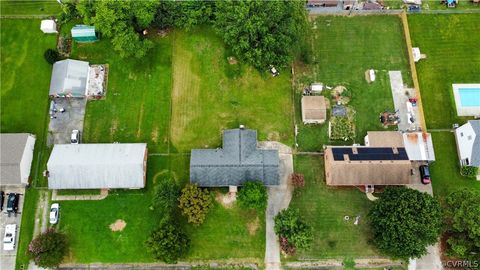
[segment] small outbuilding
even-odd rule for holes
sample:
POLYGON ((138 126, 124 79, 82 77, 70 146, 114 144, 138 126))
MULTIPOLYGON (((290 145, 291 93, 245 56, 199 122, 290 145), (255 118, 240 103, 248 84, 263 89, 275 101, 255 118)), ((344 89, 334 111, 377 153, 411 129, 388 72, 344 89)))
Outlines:
POLYGON ((53 20, 43 20, 42 19, 40 28, 43 33, 58 33, 55 21, 53 20))
POLYGON ((138 143, 126 144, 115 143, 111 144, 55 144, 47 164, 48 185, 49 189, 139 189, 145 187, 148 150, 146 143, 138 143))
POLYGON ((326 102, 325 97, 321 96, 303 96, 301 101, 302 113, 302 120, 304 124, 321 124, 325 122, 327 118, 327 106, 326 102))
POLYGON ((89 73, 89 63, 84 61, 75 60, 67 59, 54 63, 53 68, 51 80, 50 87, 49 95, 53 97, 86 97, 86 92, 87 84, 89 73))
POLYGON ((73 39, 78 42, 94 42, 98 40, 95 30, 95 26, 81 25, 75 25, 71 30, 71 34, 73 39))
POLYGON ((24 186, 28 185, 35 142, 36 139, 34 135, 26 133, 5 133, 0 135, 0 186, 24 186))
POLYGON ((312 83, 310 89, 313 93, 321 93, 323 91, 324 87, 325 86, 321 83, 312 83))

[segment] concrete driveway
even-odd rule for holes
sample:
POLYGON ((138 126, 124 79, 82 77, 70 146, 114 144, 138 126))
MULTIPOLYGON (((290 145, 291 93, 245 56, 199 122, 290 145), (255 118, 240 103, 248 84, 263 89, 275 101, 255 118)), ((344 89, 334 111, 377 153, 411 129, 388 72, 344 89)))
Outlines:
POLYGON ((280 166, 279 170, 280 176, 280 184, 277 186, 268 187, 268 204, 266 212, 266 240, 265 263, 267 270, 275 270, 280 269, 281 265, 280 256, 280 248, 278 238, 274 231, 274 217, 282 210, 287 208, 291 200, 293 188, 289 180, 290 175, 293 173, 293 157, 291 148, 278 142, 259 142, 259 147, 265 149, 279 149, 280 166))
POLYGON ((18 193, 22 194, 19 201, 19 212, 16 216, 12 214, 9 218, 6 211, 7 200, 6 196, 4 203, 4 208, 0 216, 0 235, 3 240, 5 227, 8 224, 17 224, 16 243, 16 248, 12 251, 3 251, 3 242, 0 248, 0 269, 4 270, 15 269, 16 255, 18 247, 18 242, 20 234, 20 230, 22 215, 24 200, 25 188, 21 187, 13 187, 11 188, 2 188, 6 195, 8 193, 18 193))
POLYGON ((81 135, 83 134, 83 128, 85 111, 87 100, 82 98, 55 98, 54 101, 57 112, 51 114, 49 125, 48 143, 49 145, 58 144, 69 144, 72 130, 79 130, 81 135), (62 107, 66 111, 62 113, 61 111, 62 107))

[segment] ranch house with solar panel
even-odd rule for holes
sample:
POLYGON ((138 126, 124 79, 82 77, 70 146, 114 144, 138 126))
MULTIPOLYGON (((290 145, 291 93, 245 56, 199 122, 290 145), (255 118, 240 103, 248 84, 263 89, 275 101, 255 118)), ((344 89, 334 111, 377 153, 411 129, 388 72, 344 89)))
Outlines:
POLYGON ((191 151, 190 168, 190 182, 202 187, 231 187, 234 191, 237 186, 241 186, 247 181, 260 181, 269 186, 279 184, 279 155, 278 150, 257 148, 257 134, 256 130, 246 129, 242 126, 238 129, 231 129, 223 131, 223 148, 213 149, 194 149, 191 151))

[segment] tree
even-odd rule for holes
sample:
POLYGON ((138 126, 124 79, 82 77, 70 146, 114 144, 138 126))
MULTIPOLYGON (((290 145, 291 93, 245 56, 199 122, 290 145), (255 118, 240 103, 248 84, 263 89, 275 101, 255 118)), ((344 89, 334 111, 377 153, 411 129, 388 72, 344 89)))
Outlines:
POLYGON ((373 231, 373 241, 379 250, 388 255, 396 259, 401 259, 418 258, 427 253, 426 247, 437 242, 439 236, 441 231, 442 217, 441 209, 438 201, 428 194, 415 190, 402 187, 403 188, 387 188, 381 195, 379 199, 375 201, 368 215, 369 220, 373 231))
POLYGON ((461 175, 470 178, 476 178, 476 177, 478 173, 478 167, 470 166, 462 166, 461 169, 461 175))
POLYGON ((198 225, 203 223, 210 208, 212 204, 212 199, 208 191, 209 190, 203 190, 195 184, 187 184, 182 190, 181 195, 179 199, 179 206, 182 211, 182 214, 186 216, 189 223, 193 223, 194 225, 198 225))
POLYGON ((224 41, 238 58, 250 64, 259 69, 267 68, 270 64, 278 67, 286 66, 292 58, 293 53, 298 49, 297 45, 299 40, 305 32, 306 28, 306 13, 303 1, 263 1, 259 0, 245 1, 237 1, 230 0, 226 1, 218 1, 216 7, 216 19, 214 24, 217 32, 221 35, 224 41))
POLYGON ((64 257, 68 251, 68 243, 64 234, 59 232, 52 228, 50 228, 45 232, 39 235, 34 239, 30 243, 28 247, 27 254, 30 258, 34 260, 35 264, 41 267, 48 268, 53 268, 58 266, 62 261, 64 257))
POLYGON ((187 235, 184 233, 182 228, 171 219, 165 219, 159 224, 158 228, 153 231, 149 237, 146 242, 147 249, 152 253, 156 259, 161 260, 167 263, 176 263, 179 258, 186 254, 189 248, 190 241, 187 235))
POLYGON ((161 1, 156 14, 155 18, 153 22, 155 26, 162 28, 177 27, 175 28, 189 29, 196 25, 210 23, 213 18, 213 11, 215 7, 215 1, 179 1, 169 0, 167 1, 161 1))
POLYGON ((447 243, 448 253, 453 256, 472 260, 480 261, 480 192, 466 189, 453 192, 445 198, 445 211, 444 220, 446 225, 446 229, 449 236, 447 243))
POLYGON ((84 21, 87 25, 93 23, 104 36, 112 39, 113 48, 120 53, 122 58, 133 56, 140 58, 146 55, 147 51, 153 47, 153 43, 143 37, 142 33, 144 29, 150 26, 155 16, 159 2, 154 0, 142 1, 129 0, 121 1, 112 0, 94 1, 83 0, 77 5, 77 9, 80 15, 84 18, 84 21))
POLYGON ((51 64, 53 64, 59 60, 60 58, 58 51, 53 49, 47 49, 44 53, 44 57, 47 62, 51 64))
POLYGON ((238 201, 240 205, 245 208, 256 209, 260 211, 264 211, 266 209, 268 196, 266 187, 264 186, 262 182, 256 181, 247 181, 240 189, 238 196, 238 201))
POLYGON ((180 195, 180 187, 173 178, 165 178, 160 181, 155 187, 154 194, 152 200, 152 208, 157 211, 163 216, 170 216, 174 213, 177 208, 178 204, 178 198, 180 195))
POLYGON ((312 228, 303 221, 300 216, 298 209, 287 208, 283 210, 278 213, 274 220, 275 223, 274 228, 276 234, 280 237, 282 245, 281 246, 288 255, 295 251, 295 249, 305 249, 309 248, 313 238, 312 228))

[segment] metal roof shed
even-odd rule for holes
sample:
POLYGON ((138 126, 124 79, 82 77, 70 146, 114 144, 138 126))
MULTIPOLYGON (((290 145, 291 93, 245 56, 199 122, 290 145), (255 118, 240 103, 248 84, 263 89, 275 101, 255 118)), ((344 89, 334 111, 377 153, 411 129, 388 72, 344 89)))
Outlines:
POLYGON ((95 32, 95 26, 79 25, 75 25, 71 30, 71 34, 73 39, 78 42, 94 42, 98 40, 98 39, 95 32))
POLYGON ((145 143, 126 144, 113 143, 114 144, 69 144, 55 145, 53 149, 47 164, 49 189, 103 189, 107 188, 114 189, 136 189, 145 187, 146 172, 147 146, 145 143))
POLYGON ((69 59, 64 60, 55 62, 53 66, 49 95, 54 96, 60 96, 81 97, 85 97, 86 93, 87 84, 89 73, 89 63, 84 61, 75 60, 69 59))
POLYGON ((36 140, 34 135, 26 133, 4 133, 0 135, 0 186, 24 186, 28 185, 35 141, 36 140))

